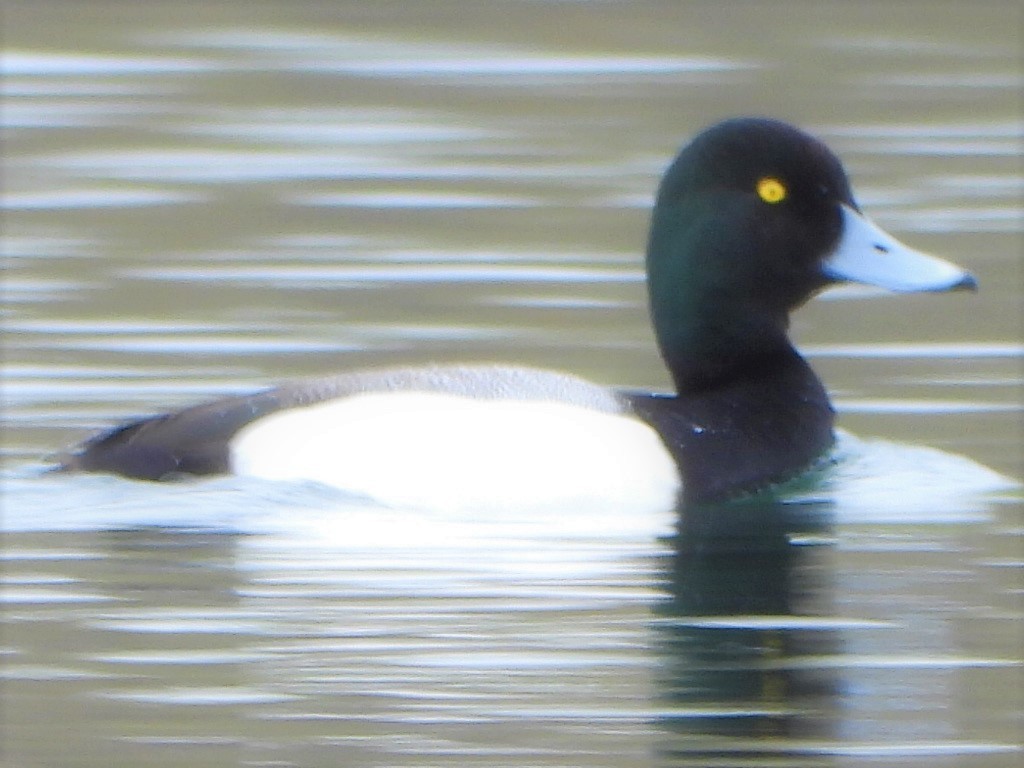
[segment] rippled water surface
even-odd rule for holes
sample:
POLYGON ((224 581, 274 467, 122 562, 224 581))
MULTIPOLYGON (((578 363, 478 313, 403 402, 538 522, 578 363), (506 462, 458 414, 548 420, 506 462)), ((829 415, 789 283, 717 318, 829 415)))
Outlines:
POLYGON ((1021 463, 1020 9, 1013 4, 426 2, 256 4, 13 4, 4 10, 4 569, 0 740, 7 765, 686 766, 1019 766, 1024 713, 1021 463), (160 488, 103 477, 41 477, 48 455, 117 420, 285 379, 363 365, 493 359, 561 368, 613 385, 666 388, 645 314, 642 259, 647 215, 659 174, 680 144, 709 121, 749 113, 782 116, 819 134, 845 159, 862 207, 901 238, 965 265, 979 277, 977 295, 897 297, 843 288, 812 302, 794 318, 794 335, 834 395, 843 429, 835 472, 778 503, 738 505, 712 516, 629 518, 582 509, 485 519, 376 508, 322 489, 227 479, 160 488))

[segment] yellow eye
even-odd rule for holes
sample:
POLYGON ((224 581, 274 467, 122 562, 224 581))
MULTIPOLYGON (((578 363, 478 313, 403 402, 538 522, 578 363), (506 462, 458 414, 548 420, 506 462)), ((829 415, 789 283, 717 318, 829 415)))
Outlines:
POLYGON ((775 204, 784 200, 787 195, 787 189, 784 183, 776 177, 763 177, 756 183, 756 189, 759 197, 765 202, 771 204, 775 204))

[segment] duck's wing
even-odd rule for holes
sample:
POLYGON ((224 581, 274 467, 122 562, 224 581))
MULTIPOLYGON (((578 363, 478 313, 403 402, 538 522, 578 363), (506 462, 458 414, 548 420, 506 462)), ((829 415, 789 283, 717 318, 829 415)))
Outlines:
POLYGON ((252 394, 227 397, 171 413, 141 418, 100 434, 58 457, 60 471, 106 472, 145 480, 161 480, 190 475, 224 474, 230 471, 230 443, 237 433, 252 422, 279 411, 362 394, 388 392, 437 392, 478 399, 542 400, 564 402, 603 412, 622 413, 623 401, 609 389, 570 375, 525 367, 486 365, 467 365, 385 369, 351 372, 331 377, 294 382, 252 394))

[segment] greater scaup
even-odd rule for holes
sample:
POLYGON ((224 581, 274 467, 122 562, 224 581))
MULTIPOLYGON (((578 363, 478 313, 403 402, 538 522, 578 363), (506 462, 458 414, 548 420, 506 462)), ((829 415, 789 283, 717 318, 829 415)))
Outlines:
POLYGON ((646 257, 650 311, 660 350, 675 383, 676 394, 617 392, 570 375, 521 367, 466 365, 353 372, 213 401, 172 413, 137 420, 91 439, 62 458, 62 470, 114 473, 147 481, 232 472, 267 478, 320 481, 388 503, 481 507, 494 497, 507 504, 591 502, 672 505, 681 483, 685 503, 717 501, 758 490, 798 475, 826 453, 833 442, 833 410, 822 384, 788 339, 788 314, 825 286, 842 281, 864 282, 897 291, 941 291, 976 286, 972 276, 953 265, 906 247, 871 223, 858 209, 841 162, 822 142, 787 124, 770 119, 736 118, 709 127, 683 148, 662 179, 653 212, 646 257))

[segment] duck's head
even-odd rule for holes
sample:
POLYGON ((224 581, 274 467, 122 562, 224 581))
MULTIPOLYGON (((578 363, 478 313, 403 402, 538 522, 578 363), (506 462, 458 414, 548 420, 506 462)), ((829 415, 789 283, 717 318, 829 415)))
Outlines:
POLYGON ((789 313, 822 288, 840 281, 861 282, 897 291, 938 291, 975 287, 974 277, 956 266, 906 246, 870 222, 859 210, 841 162, 822 142, 787 124, 770 119, 736 118, 709 127, 684 147, 663 177, 653 213, 647 253, 648 282, 652 316, 661 349, 680 391, 700 389, 763 365, 774 356, 792 351, 786 334, 789 313))

